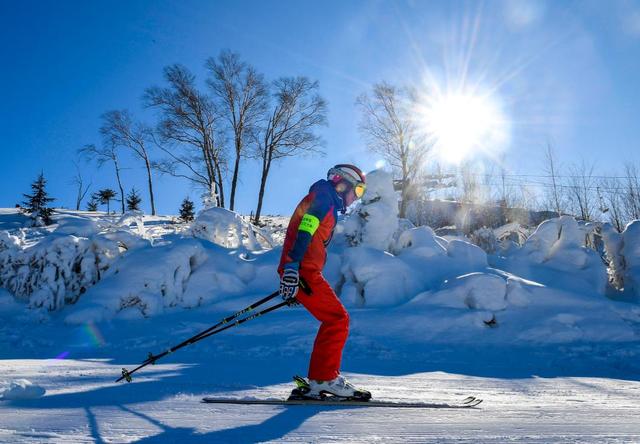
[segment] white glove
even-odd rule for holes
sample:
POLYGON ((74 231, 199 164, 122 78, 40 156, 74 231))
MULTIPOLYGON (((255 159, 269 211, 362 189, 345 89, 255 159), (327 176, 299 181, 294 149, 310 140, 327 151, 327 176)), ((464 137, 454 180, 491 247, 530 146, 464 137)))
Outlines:
POLYGON ((284 269, 280 282, 279 292, 283 300, 287 301, 295 298, 298 291, 300 281, 298 268, 297 264, 287 264, 284 269))

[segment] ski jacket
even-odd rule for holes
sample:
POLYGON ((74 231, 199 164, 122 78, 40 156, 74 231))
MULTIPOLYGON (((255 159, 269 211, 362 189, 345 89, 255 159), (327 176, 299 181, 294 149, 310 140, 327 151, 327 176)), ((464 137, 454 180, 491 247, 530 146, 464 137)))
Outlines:
POLYGON ((321 271, 326 261, 326 248, 331 240, 337 219, 338 210, 342 208, 342 200, 337 194, 333 185, 325 180, 319 180, 311 186, 309 192, 298 205, 290 220, 287 230, 278 272, 282 274, 285 263, 300 262, 300 271, 321 271))

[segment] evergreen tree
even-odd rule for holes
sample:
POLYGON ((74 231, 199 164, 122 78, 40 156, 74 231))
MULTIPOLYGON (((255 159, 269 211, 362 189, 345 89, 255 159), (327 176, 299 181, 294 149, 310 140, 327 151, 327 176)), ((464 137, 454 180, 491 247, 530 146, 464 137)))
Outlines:
POLYGON ((139 211, 140 209, 141 198, 135 188, 132 188, 126 199, 127 209, 129 211, 139 211))
POLYGON ((53 209, 48 207, 49 203, 56 199, 49 197, 46 191, 46 181, 42 172, 37 179, 31 184, 32 194, 24 194, 23 196, 27 199, 23 203, 23 211, 27 213, 35 220, 39 217, 45 225, 50 225, 52 222, 51 216, 53 212, 53 209))
POLYGON ((194 204, 187 196, 183 201, 179 211, 180 217, 183 221, 188 222, 193 221, 195 216, 194 209, 194 204))
POLYGON ((97 193, 92 193, 91 198, 87 204, 87 210, 90 211, 95 212, 98 210, 98 206, 100 202, 100 198, 97 193))
POLYGON ((110 211, 110 201, 116 197, 116 193, 114 190, 110 189, 106 188, 108 189, 103 189, 98 191, 98 194, 97 194, 101 204, 106 204, 107 206, 107 212, 109 215, 110 211))

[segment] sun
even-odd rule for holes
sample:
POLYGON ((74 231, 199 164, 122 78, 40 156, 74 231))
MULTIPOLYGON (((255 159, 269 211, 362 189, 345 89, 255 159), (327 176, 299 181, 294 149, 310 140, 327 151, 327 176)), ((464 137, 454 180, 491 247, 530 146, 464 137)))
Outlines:
POLYGON ((424 129, 433 143, 436 156, 443 161, 454 164, 458 164, 472 157, 482 154, 492 154, 502 150, 508 138, 508 125, 503 113, 495 100, 491 96, 463 93, 448 93, 435 97, 426 98, 421 114, 424 129))

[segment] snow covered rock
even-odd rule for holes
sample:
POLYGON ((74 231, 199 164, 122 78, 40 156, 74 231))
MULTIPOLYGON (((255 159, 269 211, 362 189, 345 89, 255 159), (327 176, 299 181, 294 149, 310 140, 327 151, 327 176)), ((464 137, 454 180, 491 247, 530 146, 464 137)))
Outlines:
POLYGON ((363 197, 352 214, 345 220, 343 232, 350 245, 354 246, 361 245, 370 247, 385 251, 389 250, 393 242, 398 226, 398 199, 393 187, 393 182, 390 174, 381 170, 376 170, 367 174, 367 188, 363 197))
POLYGON ((42 397, 47 392, 44 388, 25 379, 18 379, 13 381, 2 383, 0 381, 0 400, 17 400, 34 399, 42 397))

